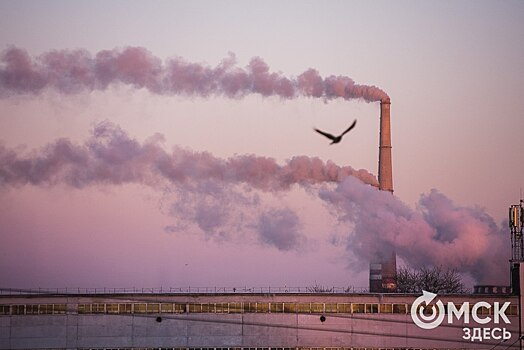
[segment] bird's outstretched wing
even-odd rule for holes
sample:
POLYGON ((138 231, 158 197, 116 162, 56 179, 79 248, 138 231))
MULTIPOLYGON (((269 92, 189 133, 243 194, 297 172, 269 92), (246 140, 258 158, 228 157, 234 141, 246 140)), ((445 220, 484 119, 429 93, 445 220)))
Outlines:
POLYGON ((348 129, 347 129, 340 135, 341 137, 354 128, 356 124, 357 120, 355 119, 353 123, 350 125, 348 129))
POLYGON ((336 137, 328 133, 322 131, 318 129, 314 128, 315 131, 332 140, 335 140, 336 138, 336 137))

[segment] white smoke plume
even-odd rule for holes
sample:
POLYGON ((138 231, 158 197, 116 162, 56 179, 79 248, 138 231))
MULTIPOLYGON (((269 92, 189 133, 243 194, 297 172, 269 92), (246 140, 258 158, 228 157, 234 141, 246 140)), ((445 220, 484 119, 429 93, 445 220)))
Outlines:
POLYGON ((13 47, 5 50, 1 53, 0 68, 0 97, 21 94, 38 94, 49 88, 67 94, 84 91, 103 90, 113 84, 124 84, 138 89, 143 88, 155 94, 171 95, 175 94, 206 97, 211 95, 226 96, 230 98, 239 98, 248 94, 259 94, 263 96, 277 96, 287 99, 296 98, 301 96, 328 99, 340 98, 347 99, 361 99, 367 102, 379 101, 388 97, 384 91, 377 87, 356 84, 350 77, 329 75, 323 79, 315 69, 309 69, 295 78, 286 77, 281 74, 270 72, 268 65, 259 57, 253 58, 245 68, 238 67, 233 53, 214 68, 204 64, 188 62, 181 58, 172 58, 163 62, 144 48, 136 47, 100 51, 93 56, 85 50, 74 50, 50 51, 32 59, 25 50, 13 47))
POLYGON ((60 139, 26 156, 4 147, 0 147, 0 186, 35 185, 51 185, 62 183, 79 188, 95 184, 112 184, 141 183, 151 185, 164 181, 174 184, 194 183, 210 180, 222 183, 245 184, 253 188, 266 192, 288 190, 293 184, 306 185, 327 182, 339 182, 348 176, 356 176, 366 183, 377 186, 377 181, 373 175, 364 170, 355 170, 349 166, 341 167, 331 162, 305 156, 296 156, 280 166, 275 159, 250 155, 237 156, 226 159, 220 159, 207 152, 195 152, 175 147, 171 153, 166 152, 159 144, 163 137, 157 134, 142 144, 129 136, 120 128, 109 122, 103 122, 94 127, 91 137, 82 145, 75 144, 67 139, 60 139))
POLYGON ((141 184, 165 190, 166 186, 170 188, 173 202, 170 206, 169 214, 176 218, 178 225, 166 227, 167 231, 181 231, 189 225, 195 225, 208 237, 220 240, 232 240, 234 232, 241 232, 247 229, 254 230, 260 243, 284 250, 297 249, 305 236, 298 231, 298 217, 290 210, 269 209, 268 213, 258 214, 259 218, 251 217, 244 223, 241 208, 258 208, 259 202, 256 191, 266 193, 289 190, 295 185, 308 188, 319 183, 337 183, 349 176, 355 176, 373 186, 379 186, 374 176, 364 170, 355 170, 350 167, 341 167, 331 162, 324 162, 319 159, 302 156, 294 157, 281 166, 275 159, 250 155, 237 156, 226 159, 220 159, 207 152, 195 152, 175 147, 170 153, 161 148, 162 135, 156 135, 142 143, 130 137, 120 128, 109 122, 102 122, 94 127, 91 137, 82 145, 72 143, 67 139, 60 139, 40 149, 25 154, 0 146, 0 188, 14 187, 26 185, 43 186, 66 185, 78 188, 101 185, 141 184))
POLYGON ((445 266, 469 274, 480 283, 506 283, 508 272, 507 259, 509 255, 509 240, 505 239, 503 230, 497 226, 493 219, 480 208, 470 208, 457 206, 449 198, 435 190, 421 197, 416 211, 410 208, 389 192, 377 190, 351 178, 347 178, 334 189, 324 189, 319 192, 320 198, 338 210, 340 220, 350 222, 354 225, 353 231, 349 236, 347 248, 359 259, 354 264, 366 264, 378 254, 393 250, 405 261, 412 266, 428 265, 433 266, 445 266))

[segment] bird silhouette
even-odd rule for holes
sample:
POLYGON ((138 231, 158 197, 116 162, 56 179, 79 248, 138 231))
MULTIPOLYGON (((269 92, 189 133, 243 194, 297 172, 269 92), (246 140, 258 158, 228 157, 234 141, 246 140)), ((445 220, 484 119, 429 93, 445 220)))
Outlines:
POLYGON ((315 131, 328 138, 333 141, 329 144, 334 144, 339 143, 342 139, 343 136, 355 127, 357 120, 355 120, 343 133, 338 136, 334 136, 328 133, 322 131, 318 129, 314 128, 315 131))

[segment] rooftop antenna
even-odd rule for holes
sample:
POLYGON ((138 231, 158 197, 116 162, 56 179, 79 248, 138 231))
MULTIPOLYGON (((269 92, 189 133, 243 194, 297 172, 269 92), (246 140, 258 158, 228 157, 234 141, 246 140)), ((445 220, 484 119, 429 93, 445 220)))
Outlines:
POLYGON ((524 241, 523 237, 524 221, 524 212, 522 204, 523 204, 522 196, 518 204, 510 206, 509 211, 509 226, 511 234, 512 246, 512 262, 524 262, 524 241))
MULTIPOLYGON (((524 292, 522 289, 522 278, 524 266, 524 241, 523 237, 524 225, 524 212, 522 194, 522 188, 520 191, 520 199, 519 204, 509 206, 509 227, 511 236, 512 256, 510 263, 511 288, 514 295, 518 295, 518 300, 519 314, 522 315, 522 293, 524 292)), ((519 348, 522 349, 522 319, 519 317, 519 348)))

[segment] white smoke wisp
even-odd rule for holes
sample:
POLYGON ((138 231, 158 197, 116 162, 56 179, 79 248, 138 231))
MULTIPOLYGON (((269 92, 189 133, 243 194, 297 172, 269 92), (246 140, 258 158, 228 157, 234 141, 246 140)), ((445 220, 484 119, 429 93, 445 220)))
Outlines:
POLYGON ((299 248, 302 246, 306 238, 301 232, 301 228, 300 219, 295 212, 288 208, 282 209, 271 209, 261 214, 255 227, 260 241, 265 245, 277 247, 279 250, 286 251, 299 248))
POLYGON ((334 189, 322 189, 319 194, 324 201, 338 210, 340 220, 350 222, 355 226, 350 234, 347 248, 359 259, 352 264, 366 264, 378 254, 393 250, 405 261, 412 266, 428 265, 433 266, 446 266, 471 275, 477 282, 504 283, 507 276, 507 266, 504 262, 509 255, 509 245, 504 238, 503 230, 497 226, 492 218, 481 209, 457 206, 447 197, 435 190, 426 195, 421 196, 417 210, 411 209, 390 193, 369 186, 365 186, 351 178, 347 178, 334 189))
POLYGON ((113 84, 122 84, 138 89, 146 89, 152 93, 166 95, 182 95, 207 97, 213 95, 240 98, 249 94, 258 94, 264 96, 278 96, 285 99, 290 99, 302 96, 328 100, 337 98, 348 99, 359 99, 369 102, 379 101, 388 97, 384 91, 377 87, 357 84, 349 77, 332 75, 324 78, 314 69, 309 69, 294 79, 278 73, 270 72, 269 66, 259 57, 252 58, 246 68, 237 67, 235 56, 231 54, 214 68, 204 64, 188 62, 181 58, 171 58, 164 62, 142 47, 128 47, 123 49, 103 50, 93 56, 86 50, 73 50, 49 51, 33 59, 24 49, 13 47, 3 51, 0 55, 0 97, 23 94, 38 94, 50 88, 65 94, 77 93, 83 91, 104 90, 113 84))

